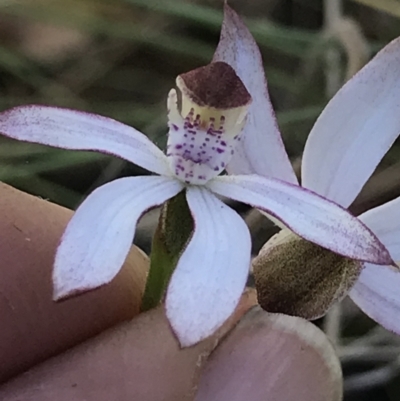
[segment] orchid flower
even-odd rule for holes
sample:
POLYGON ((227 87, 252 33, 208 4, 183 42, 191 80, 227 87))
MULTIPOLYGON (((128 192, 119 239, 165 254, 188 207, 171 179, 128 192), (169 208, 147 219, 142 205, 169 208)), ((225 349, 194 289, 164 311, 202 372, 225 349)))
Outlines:
MULTIPOLYGON (((331 100, 317 120, 307 139, 302 161, 302 186, 346 208, 352 203, 382 158, 400 134, 400 38, 393 41, 377 54, 367 65, 345 84, 331 100)), ((256 174, 266 177, 274 177, 293 183, 297 181, 281 142, 281 138, 267 90, 261 57, 257 44, 244 24, 232 10, 226 7, 226 14, 220 41, 214 60, 223 61, 231 65, 247 87, 253 99, 243 134, 243 140, 237 145, 235 160, 228 165, 229 174, 256 174)), ((378 266, 372 263, 364 263, 350 294, 354 302, 368 315, 386 328, 400 334, 400 273, 392 266, 378 266)), ((390 202, 375 208, 359 216, 359 220, 368 226, 384 244, 396 261, 400 261, 400 197, 390 202)))
MULTIPOLYGON (((176 266, 166 293, 166 315, 182 346, 189 346, 212 334, 232 313, 245 286, 249 268, 251 240, 247 226, 238 214, 219 200, 220 196, 247 203, 275 217, 300 236, 323 247, 352 258, 379 264, 391 264, 391 256, 370 229, 340 206, 296 185, 292 171, 278 135, 268 135, 275 141, 249 155, 248 163, 256 165, 272 164, 278 173, 273 175, 290 183, 273 178, 250 175, 220 176, 224 169, 237 170, 236 165, 242 161, 242 152, 235 153, 237 148, 241 150, 251 136, 258 141, 260 132, 271 128, 271 113, 264 89, 256 90, 247 116, 251 98, 245 86, 230 66, 223 62, 215 62, 177 77, 177 86, 182 96, 181 107, 178 106, 176 89, 171 89, 168 98, 168 141, 166 155, 143 134, 133 128, 106 117, 60 108, 33 105, 13 108, 0 114, 0 132, 11 138, 66 149, 97 151, 117 156, 142 167, 159 176, 128 177, 117 179, 98 188, 80 205, 67 227, 56 253, 53 276, 55 300, 98 287, 111 281, 121 267, 132 243, 137 222, 143 213, 184 191, 194 222, 194 231, 176 266), (264 114, 262 121, 257 120, 256 109, 264 114)), ((259 67, 250 63, 247 70, 238 72, 254 93, 254 84, 248 79, 259 67)), ((230 50, 223 37, 218 49, 230 50)))

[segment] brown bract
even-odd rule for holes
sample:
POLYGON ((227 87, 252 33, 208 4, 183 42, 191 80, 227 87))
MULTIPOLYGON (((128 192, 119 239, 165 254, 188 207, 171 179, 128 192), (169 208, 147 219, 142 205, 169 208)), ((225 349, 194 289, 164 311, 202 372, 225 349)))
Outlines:
POLYGON ((289 315, 302 317, 311 320, 323 316, 334 303, 341 300, 356 281, 363 268, 363 263, 336 254, 318 246, 299 237, 287 230, 282 230, 279 234, 267 242, 253 262, 253 268, 259 303, 268 312, 284 313, 289 315))
POLYGON ((220 110, 225 110, 245 106, 251 103, 251 96, 244 85, 231 66, 224 62, 215 62, 180 75, 177 78, 177 85, 181 92, 189 98, 192 102, 201 107, 205 106, 214 108, 220 110))
POLYGON ((109 285, 78 297, 57 303, 52 300, 52 269, 56 248, 62 234, 73 212, 59 206, 17 190, 5 184, 0 184, 0 313, 1 319, 0 342, 0 382, 92 336, 119 322, 129 319, 139 313, 139 307, 147 273, 148 259, 138 248, 133 247, 129 256, 121 271, 109 285))

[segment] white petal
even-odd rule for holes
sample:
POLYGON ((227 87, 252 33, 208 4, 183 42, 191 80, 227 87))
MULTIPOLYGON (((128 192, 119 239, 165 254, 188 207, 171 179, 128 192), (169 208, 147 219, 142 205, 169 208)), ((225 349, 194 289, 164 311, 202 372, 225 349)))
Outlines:
POLYGON ((0 132, 6 136, 23 141, 31 142, 66 149, 98 151, 125 159, 152 172, 163 175, 170 175, 170 171, 166 157, 147 137, 135 129, 109 118, 79 111, 52 107, 31 105, 12 108, 0 114, 0 132))
POLYGON ((353 301, 370 317, 387 329, 400 334, 400 272, 386 266, 381 266, 366 264, 366 265, 355 285, 349 294, 353 301))
POLYGON ((238 145, 234 156, 227 168, 228 172, 234 174, 256 174, 274 177, 293 183, 298 183, 284 147, 273 108, 270 101, 261 55, 257 45, 248 29, 239 17, 229 6, 225 5, 224 19, 220 39, 213 61, 224 61, 232 66, 245 85, 253 100, 249 110, 246 124, 242 134, 243 138, 238 145))
POLYGON ((120 269, 127 255, 133 240, 136 224, 141 215, 150 208, 161 204, 182 190, 183 186, 179 181, 163 177, 128 177, 113 181, 95 190, 82 204, 77 210, 68 225, 57 250, 53 274, 54 292, 54 298, 58 299, 98 287, 111 281, 120 269))
POLYGON ((392 257, 396 261, 400 261, 400 197, 385 204, 368 211, 359 216, 359 219, 371 229, 389 251, 392 257))
MULTIPOLYGON (((350 296, 353 300, 365 313, 387 329, 400 334, 400 272, 389 267, 366 264, 366 265, 354 287, 350 292, 350 296)), ((400 262, 400 198, 397 199, 375 208, 363 214, 359 218, 369 227, 370 227, 388 249, 393 259, 400 262)))
POLYGON ((253 176, 222 176, 212 180, 207 185, 213 192, 250 205, 261 210, 265 211, 280 220, 290 229, 303 238, 339 254, 358 260, 368 261, 379 264, 391 264, 392 260, 388 252, 378 239, 362 222, 340 206, 296 185, 289 184, 278 180, 253 176))
POLYGON ((214 333, 234 311, 245 285, 250 264, 251 242, 249 231, 241 217, 233 210, 224 204, 206 189, 202 187, 189 187, 187 191, 187 200, 195 222, 195 231, 187 247, 181 257, 171 279, 166 298, 166 311, 168 319, 182 346, 190 346, 214 333))
POLYGON ((396 39, 387 46, 340 90, 329 103, 316 122, 310 134, 305 147, 302 168, 302 185, 338 203, 344 207, 348 207, 359 193, 366 181, 371 175, 382 158, 391 146, 400 133, 400 39, 396 39))

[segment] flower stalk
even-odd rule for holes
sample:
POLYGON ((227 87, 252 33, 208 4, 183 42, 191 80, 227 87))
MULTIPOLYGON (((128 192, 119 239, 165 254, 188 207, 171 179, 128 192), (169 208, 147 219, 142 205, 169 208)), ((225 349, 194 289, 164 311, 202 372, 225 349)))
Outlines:
POLYGON ((186 245, 189 240, 194 228, 193 220, 186 199, 184 192, 181 192, 166 202, 161 209, 160 215, 157 227, 153 237, 152 246, 150 256, 150 268, 142 301, 141 310, 146 311, 158 305, 164 297, 172 274, 186 245))

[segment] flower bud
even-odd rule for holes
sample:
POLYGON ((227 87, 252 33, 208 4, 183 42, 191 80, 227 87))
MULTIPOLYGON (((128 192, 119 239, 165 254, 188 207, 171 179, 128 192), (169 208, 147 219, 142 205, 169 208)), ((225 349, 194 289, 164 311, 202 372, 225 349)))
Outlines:
POLYGON ((282 313, 312 320, 323 316, 334 303, 344 298, 359 276, 363 267, 363 263, 334 253, 299 237, 285 228, 267 242, 253 262, 253 268, 259 303, 267 312, 282 313))

